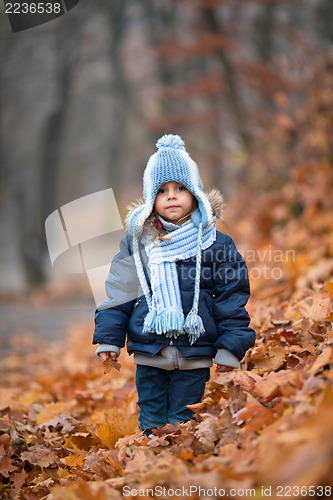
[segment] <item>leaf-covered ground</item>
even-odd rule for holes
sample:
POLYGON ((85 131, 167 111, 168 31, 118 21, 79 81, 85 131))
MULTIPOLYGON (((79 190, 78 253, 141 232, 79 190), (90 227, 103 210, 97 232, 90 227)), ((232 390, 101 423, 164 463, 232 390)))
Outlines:
POLYGON ((253 295, 249 305, 253 326, 258 334, 256 345, 248 352, 241 369, 227 374, 216 374, 213 368, 202 403, 194 406, 198 420, 161 429, 149 439, 138 431, 134 368, 131 360, 124 351, 120 357, 121 369, 105 373, 91 345, 93 323, 69 328, 66 342, 48 343, 27 336, 13 339, 11 354, 1 361, 0 419, 0 498, 28 500, 112 499, 127 496, 186 497, 191 493, 193 498, 223 497, 223 492, 237 498, 247 496, 329 497, 332 484, 333 450, 333 229, 332 174, 329 170, 310 171, 305 164, 296 173, 298 178, 276 195, 265 195, 254 201, 248 198, 247 218, 239 221, 233 208, 229 206, 228 221, 237 220, 233 234, 248 260, 253 295), (302 205, 301 213, 292 211, 296 204, 302 205))

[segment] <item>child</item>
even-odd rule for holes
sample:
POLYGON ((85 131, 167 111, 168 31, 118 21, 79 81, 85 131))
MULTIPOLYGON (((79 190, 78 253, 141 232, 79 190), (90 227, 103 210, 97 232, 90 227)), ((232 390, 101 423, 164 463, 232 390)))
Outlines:
POLYGON ((138 396, 140 429, 148 436, 154 428, 170 423, 185 422, 195 414, 185 406, 200 402, 209 377, 213 357, 219 373, 236 369, 247 350, 255 344, 255 333, 249 326, 249 317, 245 308, 250 292, 246 265, 230 237, 216 230, 216 217, 221 217, 223 209, 222 196, 215 189, 207 196, 204 192, 197 166, 187 153, 180 137, 176 135, 164 135, 156 144, 158 150, 149 160, 143 178, 143 200, 130 208, 126 221, 128 233, 121 242, 119 254, 114 258, 106 284, 108 299, 96 310, 94 344, 99 343, 96 353, 104 360, 109 354, 114 361, 119 355, 127 333, 127 351, 134 355, 138 396), (140 289, 137 300, 129 293, 140 289))

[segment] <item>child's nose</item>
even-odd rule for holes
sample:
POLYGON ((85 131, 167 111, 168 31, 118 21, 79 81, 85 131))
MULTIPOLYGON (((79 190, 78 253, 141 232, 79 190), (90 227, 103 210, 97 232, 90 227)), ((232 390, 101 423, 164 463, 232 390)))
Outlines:
POLYGON ((168 199, 169 197, 169 199, 174 198, 175 198, 175 192, 173 191, 169 191, 168 199))

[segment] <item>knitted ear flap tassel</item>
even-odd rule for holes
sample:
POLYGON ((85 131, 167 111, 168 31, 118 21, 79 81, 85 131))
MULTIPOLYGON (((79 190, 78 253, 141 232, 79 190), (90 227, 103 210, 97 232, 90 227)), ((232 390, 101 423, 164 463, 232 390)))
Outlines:
POLYGON ((199 338, 201 334, 205 332, 204 326, 201 318, 198 314, 198 307, 200 288, 201 259, 202 247, 202 225, 200 222, 198 233, 198 243, 196 259, 196 266, 195 287, 193 303, 191 311, 188 314, 184 326, 184 330, 188 335, 191 346, 199 338))
POLYGON ((188 315, 187 316, 186 321, 184 327, 184 331, 188 334, 189 340, 191 345, 199 338, 201 334, 205 332, 205 331, 201 317, 196 313, 198 312, 192 309, 188 315))

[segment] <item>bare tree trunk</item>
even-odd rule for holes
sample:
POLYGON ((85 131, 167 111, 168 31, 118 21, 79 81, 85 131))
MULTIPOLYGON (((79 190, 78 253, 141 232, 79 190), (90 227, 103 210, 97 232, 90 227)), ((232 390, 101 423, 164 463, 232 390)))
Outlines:
POLYGON ((316 16, 317 26, 318 33, 320 34, 325 45, 332 44, 333 40, 333 4, 332 0, 323 0, 318 6, 315 12, 316 16))
POLYGON ((22 185, 18 188, 16 197, 19 217, 19 231, 21 259, 28 284, 33 285, 44 283, 46 277, 44 267, 44 259, 46 250, 45 233, 45 220, 50 213, 57 208, 59 195, 59 175, 65 139, 64 133, 69 109, 72 76, 75 71, 75 60, 72 56, 79 43, 78 36, 79 20, 73 16, 65 16, 57 34, 57 45, 55 53, 57 60, 57 95, 54 101, 54 106, 45 120, 45 125, 41 131, 36 148, 41 148, 40 163, 37 167, 35 202, 31 206, 31 195, 27 191, 26 186, 22 185))
POLYGON ((272 3, 268 3, 263 5, 259 15, 256 20, 254 24, 255 32, 257 36, 254 41, 259 57, 264 63, 269 63, 271 59, 272 53, 274 48, 273 43, 273 37, 274 29, 273 25, 276 7, 276 4, 272 3))
POLYGON ((4 98, 2 89, 3 79, 3 68, 5 63, 9 42, 8 44, 9 39, 4 26, 3 26, 7 20, 6 20, 5 16, 0 16, 0 209, 3 194, 5 189, 6 167, 5 153, 3 145, 3 129, 2 131, 3 122, 4 98))
MULTIPOLYGON (((152 47, 157 48, 164 40, 164 36, 171 33, 170 32, 176 24, 177 19, 175 6, 173 1, 167 1, 157 4, 152 0, 145 0, 142 4, 144 15, 147 21, 148 33, 148 38, 152 47)), ((164 87, 170 86, 174 83, 175 69, 167 62, 166 58, 158 57, 157 63, 158 65, 158 73, 160 81, 164 87)), ((177 110, 178 104, 174 105, 169 101, 165 101, 163 104, 163 110, 166 114, 171 113, 173 109, 177 110)))
POLYGON ((127 142, 128 110, 131 103, 131 99, 126 77, 123 67, 122 56, 122 47, 127 27, 126 13, 127 3, 122 0, 111 0, 108 16, 110 29, 110 36, 111 40, 109 54, 112 71, 112 80, 111 93, 113 97, 113 129, 110 134, 109 152, 111 168, 109 170, 109 174, 110 184, 116 193, 120 188, 121 177, 120 174, 122 161, 127 142))
POLYGON ((65 137, 64 134, 70 102, 70 96, 72 85, 73 74, 75 74, 76 62, 72 56, 72 50, 79 42, 75 33, 78 27, 74 25, 75 19, 71 24, 67 23, 66 26, 69 36, 65 36, 66 44, 63 43, 63 33, 59 34, 57 51, 58 57, 58 94, 57 105, 50 114, 45 127, 44 135, 42 138, 41 181, 41 208, 42 222, 58 206, 59 194, 59 176, 65 137))
MULTIPOLYGON (((244 117, 241 95, 237 79, 237 75, 234 66, 225 50, 219 49, 218 54, 220 60, 224 71, 224 75, 227 88, 227 97, 233 117, 234 117, 235 127, 242 144, 247 148, 250 146, 250 136, 247 129, 245 115, 244 117)), ((211 33, 218 34, 222 32, 222 27, 220 26, 214 8, 208 9, 202 8, 202 14, 207 26, 209 32, 211 33)))

